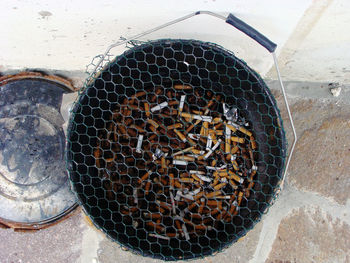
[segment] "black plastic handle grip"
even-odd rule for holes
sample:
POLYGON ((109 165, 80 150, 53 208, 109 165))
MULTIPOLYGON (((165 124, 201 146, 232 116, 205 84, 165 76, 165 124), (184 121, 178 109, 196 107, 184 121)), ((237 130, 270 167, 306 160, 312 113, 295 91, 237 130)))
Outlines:
POLYGON ((247 35, 256 41, 261 45, 267 49, 270 53, 274 52, 277 46, 276 44, 271 41, 255 29, 250 26, 232 14, 231 15, 230 13, 225 22, 233 26, 247 35))

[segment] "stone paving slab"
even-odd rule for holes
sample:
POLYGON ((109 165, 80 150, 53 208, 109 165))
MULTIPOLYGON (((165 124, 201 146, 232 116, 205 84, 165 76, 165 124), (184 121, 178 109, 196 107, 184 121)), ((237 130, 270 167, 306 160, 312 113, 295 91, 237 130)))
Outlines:
POLYGON ((278 232, 269 257, 265 263, 277 263, 282 262, 295 263, 299 262, 308 263, 327 262, 331 263, 336 262, 350 262, 350 226, 329 214, 324 212, 318 208, 314 209, 301 208, 293 211, 290 215, 282 220, 279 226, 278 232))

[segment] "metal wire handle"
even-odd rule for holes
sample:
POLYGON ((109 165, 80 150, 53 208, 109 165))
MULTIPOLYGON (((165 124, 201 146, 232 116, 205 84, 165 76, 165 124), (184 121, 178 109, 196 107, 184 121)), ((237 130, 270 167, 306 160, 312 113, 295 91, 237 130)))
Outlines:
POLYGON ((282 79, 280 73, 276 55, 275 52, 277 45, 271 41, 255 29, 236 17, 232 14, 230 14, 226 17, 222 15, 209 11, 198 11, 179 18, 159 26, 151 29, 117 42, 108 46, 106 50, 97 63, 94 68, 90 76, 91 77, 102 63, 109 52, 113 48, 124 44, 130 41, 147 35, 167 27, 183 21, 200 14, 206 14, 223 20, 227 23, 233 26, 257 42, 268 50, 272 55, 278 78, 280 86, 283 96, 289 119, 291 125, 294 138, 291 149, 288 156, 286 165, 281 184, 282 189, 284 184, 291 158, 293 154, 297 140, 297 136, 292 116, 286 94, 282 79))

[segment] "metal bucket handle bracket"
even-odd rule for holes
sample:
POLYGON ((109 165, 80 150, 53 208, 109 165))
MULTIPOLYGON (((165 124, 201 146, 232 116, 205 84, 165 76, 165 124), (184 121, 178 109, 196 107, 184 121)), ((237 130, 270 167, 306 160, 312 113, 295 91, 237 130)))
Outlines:
POLYGON ((208 11, 198 11, 176 19, 164 24, 141 33, 117 42, 109 46, 99 60, 95 66, 90 76, 90 79, 102 63, 109 52, 113 48, 125 44, 132 40, 137 39, 152 33, 159 30, 201 14, 206 14, 223 20, 248 36, 257 42, 262 46, 268 50, 272 55, 278 78, 281 90, 284 100, 292 130, 294 138, 287 160, 282 180, 280 187, 283 188, 284 183, 290 162, 297 140, 297 136, 294 124, 286 94, 285 90, 280 73, 276 55, 275 52, 277 45, 255 29, 238 18, 231 13, 226 17, 222 15, 212 12, 208 11))

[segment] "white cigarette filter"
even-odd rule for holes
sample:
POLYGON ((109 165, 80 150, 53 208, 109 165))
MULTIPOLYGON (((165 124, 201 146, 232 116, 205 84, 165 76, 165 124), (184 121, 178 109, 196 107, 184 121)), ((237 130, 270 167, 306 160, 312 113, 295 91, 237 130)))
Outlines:
POLYGON ((153 112, 158 111, 168 106, 168 102, 164 102, 156 106, 151 108, 150 111, 153 112))

